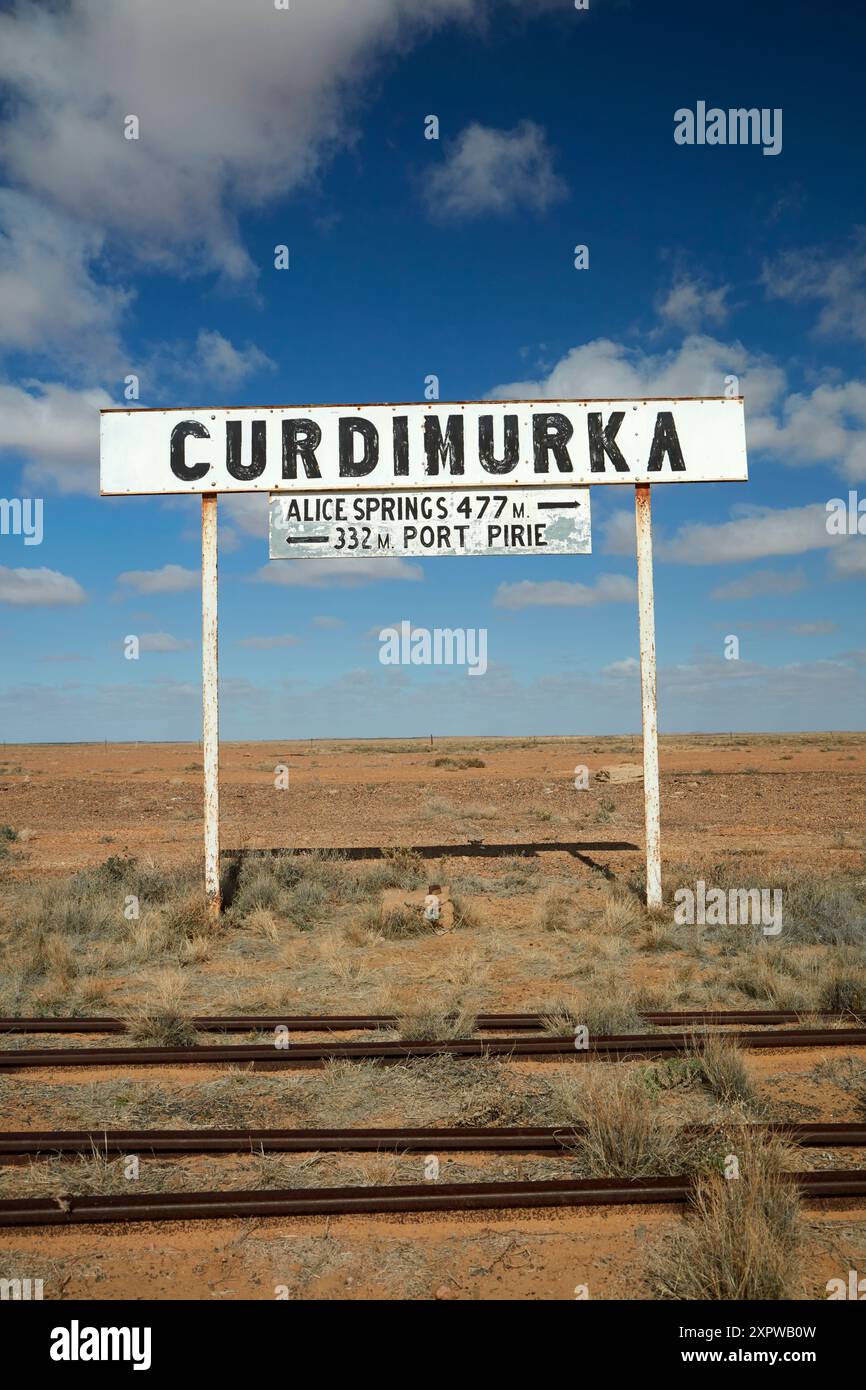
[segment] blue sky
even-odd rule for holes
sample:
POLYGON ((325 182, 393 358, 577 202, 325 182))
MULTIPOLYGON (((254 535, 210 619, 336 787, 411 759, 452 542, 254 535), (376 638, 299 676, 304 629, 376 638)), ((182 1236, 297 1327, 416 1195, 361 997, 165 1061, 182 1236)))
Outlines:
MULTIPOLYGON (((857 5, 733 0, 721 10, 674 0, 594 0, 581 12, 568 0, 292 0, 288 10, 236 0, 117 0, 71 0, 55 7, 5 4, 0 15, 4 189, 0 190, 0 497, 43 499, 44 540, 0 534, 0 722, 5 740, 199 737, 199 510, 196 500, 98 498, 98 408, 123 403, 124 379, 137 374, 143 407, 422 399, 427 376, 438 375, 442 401, 514 396, 722 395, 732 375, 745 397, 751 482, 653 489, 661 730, 861 728, 866 689, 862 608, 866 537, 827 535, 826 501, 866 491, 866 227, 862 173, 864 12, 857 5), (675 111, 707 107, 782 110, 782 149, 675 143, 675 111), (290 270, 274 269, 274 246, 289 246, 290 270), (140 660, 124 659, 126 635, 140 636, 140 660), (574 269, 575 245, 589 246, 589 270, 574 269), (740 660, 724 659, 726 636, 739 637, 740 660), (139 117, 138 140, 123 138, 128 115, 139 117), (439 140, 425 139, 427 116, 438 116, 439 140)), ((604 733, 640 727, 632 494, 594 488, 592 557, 429 560, 362 569, 304 560, 269 562, 263 498, 221 498, 221 729, 226 738, 492 733, 604 733), (376 632, 404 618, 419 626, 488 629, 488 673, 381 666, 376 632)))

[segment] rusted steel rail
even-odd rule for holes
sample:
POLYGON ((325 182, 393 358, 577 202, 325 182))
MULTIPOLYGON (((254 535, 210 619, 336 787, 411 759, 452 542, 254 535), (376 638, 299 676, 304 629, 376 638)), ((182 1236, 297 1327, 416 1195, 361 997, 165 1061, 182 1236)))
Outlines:
MULTIPOLYGON (((445 1055, 458 1059, 497 1057, 512 1059, 569 1058, 576 1061, 633 1056, 651 1057, 680 1054, 700 1046, 705 1034, 655 1034, 597 1036, 590 1039, 587 1048, 576 1048, 574 1037, 521 1037, 427 1041, 359 1041, 315 1043, 265 1044, 215 1044, 210 1046, 170 1047, 142 1047, 47 1048, 0 1051, 0 1071, 36 1068, 167 1065, 261 1064, 270 1067, 320 1065, 335 1059, 370 1060, 397 1063, 416 1058, 445 1055)), ((746 1049, 866 1046, 866 1029, 844 1028, 836 1029, 802 1029, 773 1032, 741 1031, 726 1035, 746 1049)))
MULTIPOLYGON (((16 1198, 0 1200, 0 1227, 110 1223, 370 1213, 517 1209, 653 1203, 682 1203, 688 1200, 694 1184, 692 1178, 675 1176, 658 1178, 550 1180, 531 1182, 436 1184, 253 1191, 100 1195, 16 1198)), ((805 1199, 866 1198, 866 1171, 836 1170, 786 1174, 805 1199)))
MULTIPOLYGON (((326 1032, 365 1031, 395 1027, 399 1021, 396 1015, 266 1015, 195 1016, 190 1020, 198 1030, 204 1032, 247 1032, 269 1030, 281 1025, 295 1032, 326 1032)), ((735 1010, 711 1011, 651 1011, 638 1014, 643 1021, 654 1025, 671 1027, 701 1025, 723 1026, 750 1025, 761 1026, 795 1024, 802 1017, 820 1018, 830 1022, 856 1022, 866 1019, 861 1014, 820 1011, 735 1010)), ((0 1017, 0 1034, 126 1033, 126 1020, 114 1017, 52 1017, 0 1017)), ((544 1015, 539 1013, 480 1014, 476 1020, 477 1031, 539 1030, 543 1025, 544 1015)))
MULTIPOLYGON (((580 1131, 579 1127, 564 1125, 556 1127, 501 1127, 329 1129, 239 1129, 139 1130, 108 1129, 0 1132, 0 1159, 19 1156, 60 1155, 191 1154, 263 1152, 284 1153, 337 1152, 471 1152, 536 1153, 569 1152, 580 1131)), ((755 1134, 777 1134, 804 1148, 866 1147, 866 1123, 747 1124, 741 1127, 755 1134)), ((695 1124, 684 1127, 690 1135, 712 1135, 719 1127, 695 1124)))

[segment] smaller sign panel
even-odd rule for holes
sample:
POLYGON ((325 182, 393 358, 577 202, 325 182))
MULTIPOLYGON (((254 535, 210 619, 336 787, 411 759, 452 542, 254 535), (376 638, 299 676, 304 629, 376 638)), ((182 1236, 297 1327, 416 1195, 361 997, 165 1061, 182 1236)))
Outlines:
POLYGON ((591 550, 589 487, 519 489, 502 490, 397 491, 354 493, 277 493, 270 496, 269 556, 273 559, 308 557, 406 556, 421 557, 473 555, 588 554, 591 550))

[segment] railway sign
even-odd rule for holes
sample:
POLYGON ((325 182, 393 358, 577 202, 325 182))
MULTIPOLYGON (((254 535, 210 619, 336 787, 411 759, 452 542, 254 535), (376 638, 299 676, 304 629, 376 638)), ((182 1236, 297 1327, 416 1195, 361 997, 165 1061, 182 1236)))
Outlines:
POLYGON ((424 490, 351 493, 273 493, 270 499, 269 558, 406 556, 423 557, 471 555, 589 554, 591 549, 589 488, 511 489, 499 491, 490 488, 476 491, 451 489, 437 493, 424 490))
POLYGON ((101 411, 100 488, 102 495, 202 494, 202 662, 205 886, 213 913, 220 911, 219 834, 217 603, 217 506, 220 492, 270 493, 269 551, 272 558, 471 555, 584 554, 591 552, 588 484, 629 484, 634 487, 641 684, 648 907, 662 903, 651 510, 651 483, 748 481, 743 398, 709 398, 511 401, 158 410, 117 408, 101 411))
POLYGON ((466 488, 735 481, 748 478, 742 398, 714 398, 490 402, 269 407, 180 410, 112 409, 101 412, 100 485, 103 495, 138 494, 466 488))

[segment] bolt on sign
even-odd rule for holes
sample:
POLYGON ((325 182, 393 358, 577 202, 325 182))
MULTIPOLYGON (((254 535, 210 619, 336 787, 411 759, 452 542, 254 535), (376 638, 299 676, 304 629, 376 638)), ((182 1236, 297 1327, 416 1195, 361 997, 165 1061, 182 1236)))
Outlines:
POLYGON ((591 550, 589 489, 548 488, 544 489, 477 490, 449 489, 434 493, 428 490, 349 493, 314 493, 270 494, 269 558, 273 559, 316 556, 339 557, 411 556, 422 557, 469 555, 589 554, 591 550))
POLYGON ((109 410, 101 412, 101 493, 106 494, 384 490, 393 488, 504 487, 743 480, 747 477, 742 401, 736 398, 674 400, 532 401, 194 410, 109 410))

